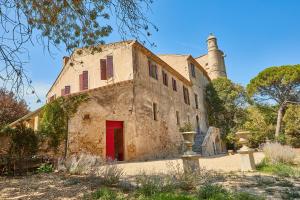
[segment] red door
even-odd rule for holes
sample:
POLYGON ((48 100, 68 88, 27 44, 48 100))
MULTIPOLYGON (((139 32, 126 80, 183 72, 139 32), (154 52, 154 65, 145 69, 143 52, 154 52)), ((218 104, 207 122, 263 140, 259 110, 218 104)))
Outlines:
POLYGON ((121 161, 124 160, 124 147, 123 142, 124 144, 123 133, 123 122, 121 121, 106 121, 106 156, 108 159, 117 160, 121 161))

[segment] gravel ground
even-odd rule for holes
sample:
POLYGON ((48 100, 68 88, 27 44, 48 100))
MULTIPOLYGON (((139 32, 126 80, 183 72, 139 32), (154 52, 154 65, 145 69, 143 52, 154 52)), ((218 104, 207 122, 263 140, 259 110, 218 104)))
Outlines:
MULTIPOLYGON (((68 175, 60 173, 53 173, 49 174, 38 174, 26 176, 14 177, 0 177, 0 199, 12 200, 13 199, 23 200, 32 199, 48 199, 82 199, 84 195, 96 190, 98 188, 102 187, 100 178, 88 176, 68 175)), ((300 182, 299 178, 297 179, 273 177, 273 176, 256 173, 228 173, 224 175, 225 179, 217 182, 217 183, 233 190, 250 192, 250 193, 264 196, 268 199, 300 199, 300 182)))

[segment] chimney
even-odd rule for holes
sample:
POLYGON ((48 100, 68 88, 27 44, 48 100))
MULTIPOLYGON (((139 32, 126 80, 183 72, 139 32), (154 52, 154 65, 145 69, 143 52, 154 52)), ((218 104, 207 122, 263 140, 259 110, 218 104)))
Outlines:
POLYGON ((64 56, 63 59, 63 66, 65 66, 69 60, 70 58, 68 56, 64 56))

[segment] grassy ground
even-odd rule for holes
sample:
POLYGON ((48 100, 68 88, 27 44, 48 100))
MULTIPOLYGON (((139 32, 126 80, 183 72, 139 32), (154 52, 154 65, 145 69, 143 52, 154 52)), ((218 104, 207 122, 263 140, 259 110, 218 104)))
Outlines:
POLYGON ((257 164, 257 169, 258 171, 271 174, 284 177, 294 177, 299 178, 300 176, 300 168, 298 165, 284 164, 283 163, 271 164, 263 160, 258 166, 257 164))

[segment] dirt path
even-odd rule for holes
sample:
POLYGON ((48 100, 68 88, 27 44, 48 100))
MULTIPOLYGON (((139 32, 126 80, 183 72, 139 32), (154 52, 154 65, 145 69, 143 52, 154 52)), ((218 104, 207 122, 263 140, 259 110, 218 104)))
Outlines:
POLYGON ((50 199, 81 199, 85 193, 88 193, 102 186, 101 185, 99 178, 82 176, 71 176, 60 174, 54 174, 41 174, 28 176, 16 177, 10 177, 8 178, 0 177, 0 199, 19 199, 39 199, 43 200, 50 199))

